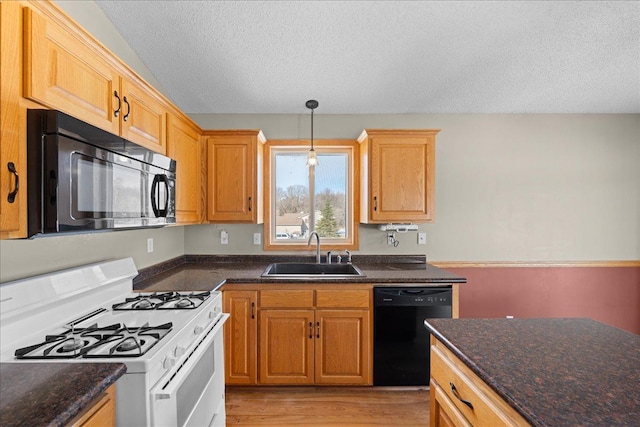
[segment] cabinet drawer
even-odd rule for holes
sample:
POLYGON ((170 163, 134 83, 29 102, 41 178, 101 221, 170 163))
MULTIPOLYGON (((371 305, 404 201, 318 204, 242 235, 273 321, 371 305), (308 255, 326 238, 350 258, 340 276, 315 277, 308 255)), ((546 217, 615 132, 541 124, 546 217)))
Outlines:
POLYGON ((264 290, 260 291, 260 308, 313 308, 313 303, 314 291, 311 289, 307 290, 264 290))
POLYGON ((436 340, 432 340, 431 351, 431 377, 462 415, 474 426, 525 426, 529 424, 505 402, 441 343, 436 340), (465 404, 462 400, 468 401, 471 406, 465 404))
POLYGON ((363 308, 367 309, 370 308, 370 290, 359 290, 316 290, 316 306, 319 308, 363 308))

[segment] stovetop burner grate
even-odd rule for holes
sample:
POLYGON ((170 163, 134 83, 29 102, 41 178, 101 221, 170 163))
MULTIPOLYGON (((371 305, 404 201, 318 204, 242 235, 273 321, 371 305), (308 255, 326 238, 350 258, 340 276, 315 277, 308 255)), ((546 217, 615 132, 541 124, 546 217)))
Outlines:
POLYGON ((58 359, 93 358, 139 357, 147 352, 171 331, 173 324, 169 322, 156 326, 149 326, 148 323, 140 327, 129 327, 120 323, 102 327, 95 325, 85 328, 76 328, 72 326, 69 330, 62 334, 45 336, 45 342, 17 349, 14 356, 18 359, 58 359))
POLYGON ((204 292, 183 293, 177 292, 167 292, 148 294, 141 294, 137 296, 125 298, 123 302, 113 304, 112 309, 117 311, 136 310, 151 310, 194 309, 198 307, 210 296, 210 291, 204 292))

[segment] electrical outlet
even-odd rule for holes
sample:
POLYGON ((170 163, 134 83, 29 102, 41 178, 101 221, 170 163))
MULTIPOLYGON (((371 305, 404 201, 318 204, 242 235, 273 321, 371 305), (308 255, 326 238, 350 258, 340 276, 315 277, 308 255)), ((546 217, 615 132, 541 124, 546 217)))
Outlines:
POLYGON ((418 240, 417 240, 419 245, 426 245, 426 233, 420 232, 422 233, 418 233, 418 240))
POLYGON ((222 230, 220 236, 220 243, 223 245, 227 245, 228 243, 228 237, 229 233, 224 230, 222 230))
POLYGON ((253 244, 256 245, 260 245, 261 243, 261 233, 253 233, 253 244))
POLYGON ((152 253, 154 250, 153 238, 148 238, 147 241, 147 253, 152 253))
POLYGON ((387 235, 387 244, 393 246, 395 240, 392 232, 389 232, 387 235))

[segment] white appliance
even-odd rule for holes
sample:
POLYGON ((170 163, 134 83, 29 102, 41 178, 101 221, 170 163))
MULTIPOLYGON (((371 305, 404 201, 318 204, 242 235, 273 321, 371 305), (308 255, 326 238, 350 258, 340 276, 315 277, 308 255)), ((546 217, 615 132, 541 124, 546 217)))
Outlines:
POLYGON ((132 280, 138 273, 132 258, 89 265, 7 283, 0 286, 0 362, 63 362, 67 363, 120 362, 126 364, 127 372, 116 383, 116 414, 118 426, 225 426, 223 325, 230 315, 222 313, 221 292, 133 292, 132 280))

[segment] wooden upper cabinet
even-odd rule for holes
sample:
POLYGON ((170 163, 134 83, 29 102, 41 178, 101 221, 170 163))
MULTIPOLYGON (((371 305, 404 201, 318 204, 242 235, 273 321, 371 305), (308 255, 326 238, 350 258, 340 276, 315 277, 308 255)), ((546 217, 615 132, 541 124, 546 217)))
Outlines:
POLYGON ((26 153, 26 110, 20 105, 22 89, 21 85, 22 53, 20 41, 22 36, 21 29, 21 10, 19 2, 0 2, 0 125, 0 238, 14 238, 27 237, 26 153))
POLYGON ((200 223, 202 218, 202 210, 203 202, 202 187, 201 147, 200 130, 187 121, 171 113, 167 116, 167 155, 177 161, 176 198, 176 219, 178 224, 200 223))
POLYGON ((32 9, 24 7, 24 35, 25 39, 24 66, 24 97, 28 98, 62 111, 115 134, 120 134, 120 118, 113 115, 114 91, 119 91, 120 76, 107 61, 61 26, 32 9))
POLYGON ((262 179, 262 163, 265 139, 261 131, 257 130, 230 130, 226 131, 204 131, 207 149, 207 220, 213 222, 263 223, 262 179))
POLYGON ((166 118, 168 106, 155 90, 134 75, 126 75, 113 65, 108 56, 100 53, 89 42, 88 36, 84 38, 30 8, 24 8, 24 97, 61 111, 157 152, 166 154, 166 118))
POLYGON ((122 78, 120 95, 122 99, 116 101, 121 108, 121 137, 155 151, 166 154, 166 123, 167 109, 166 105, 156 97, 156 93, 144 85, 122 78))
POLYGON ((360 142, 362 190, 361 205, 361 223, 372 223, 411 222, 417 223, 432 222, 434 218, 435 166, 435 138, 439 130, 367 130, 363 131, 358 140, 360 142))

